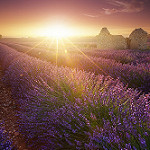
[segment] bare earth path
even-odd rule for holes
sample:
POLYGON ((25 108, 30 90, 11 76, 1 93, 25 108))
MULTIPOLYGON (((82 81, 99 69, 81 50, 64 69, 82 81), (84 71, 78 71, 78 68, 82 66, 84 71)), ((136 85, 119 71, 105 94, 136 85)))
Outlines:
POLYGON ((26 146, 22 137, 18 130, 18 126, 17 121, 19 119, 16 115, 16 111, 19 107, 15 104, 15 100, 13 99, 11 95, 11 91, 10 88, 6 87, 1 80, 3 75, 3 73, 0 65, 0 127, 2 127, 6 130, 3 131, 6 132, 10 137, 13 143, 17 149, 18 150, 27 150, 26 146))

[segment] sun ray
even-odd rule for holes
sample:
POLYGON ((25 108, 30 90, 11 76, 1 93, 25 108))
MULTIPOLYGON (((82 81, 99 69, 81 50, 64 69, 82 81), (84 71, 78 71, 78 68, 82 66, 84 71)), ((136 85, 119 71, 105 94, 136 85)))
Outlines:
POLYGON ((46 42, 49 49, 50 48, 54 42, 54 38, 51 39, 51 41, 48 37, 46 42))
MULTIPOLYGON (((43 40, 33 47, 28 50, 29 51, 24 52, 24 54, 26 54, 35 48, 42 43, 44 43, 42 42, 46 40, 45 39, 43 40)), ((19 57, 19 56, 14 59, 12 60, 14 61, 18 59, 19 57)))
POLYGON ((26 54, 35 48, 36 48, 45 41, 46 41, 47 38, 44 39, 34 46, 29 49, 28 51, 24 52, 26 54))
POLYGON ((64 52, 65 54, 67 50, 66 47, 66 46, 62 37, 61 39, 62 45, 64 52))
POLYGON ((72 46, 84 56, 93 64, 105 74, 103 75, 111 76, 106 72, 99 66, 91 59, 82 51, 76 46, 71 42, 73 41, 71 41, 67 38, 65 38, 72 46))
POLYGON ((56 66, 58 66, 58 55, 59 43, 58 39, 56 39, 56 66))

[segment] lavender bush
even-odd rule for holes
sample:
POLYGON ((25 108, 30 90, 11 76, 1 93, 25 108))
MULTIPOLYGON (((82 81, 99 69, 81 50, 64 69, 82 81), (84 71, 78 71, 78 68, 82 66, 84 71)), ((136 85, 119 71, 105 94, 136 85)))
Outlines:
POLYGON ((0 45, 0 61, 4 67, 5 73, 4 82, 11 86, 13 95, 20 106, 18 113, 19 118, 18 123, 20 127, 20 131, 25 138, 28 145, 31 149, 100 149, 138 149, 148 150, 150 146, 150 135, 149 137, 150 129, 150 109, 149 105, 150 93, 146 94, 142 94, 138 91, 124 86, 119 79, 114 79, 110 76, 96 75, 92 73, 66 67, 59 67, 50 63, 25 55, 27 54, 20 53, 6 46, 0 45))

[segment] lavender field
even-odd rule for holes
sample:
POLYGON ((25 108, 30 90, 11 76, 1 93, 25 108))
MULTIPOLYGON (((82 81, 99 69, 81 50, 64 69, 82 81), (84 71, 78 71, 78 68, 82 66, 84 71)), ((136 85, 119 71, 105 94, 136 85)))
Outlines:
POLYGON ((19 131, 23 138, 29 150, 53 150, 57 149, 72 150, 120 150, 150 150, 150 108, 149 104, 150 96, 150 50, 143 51, 139 50, 99 50, 94 48, 90 49, 82 49, 78 46, 71 47, 66 50, 62 45, 57 50, 57 55, 55 47, 49 48, 49 45, 41 44, 34 46, 35 44, 10 43, 0 44, 0 61, 4 74, 3 81, 7 86, 11 87, 12 94, 19 108, 16 112, 19 118, 17 123, 19 127, 19 131))
POLYGON ((16 44, 12 43, 6 44, 9 46, 17 50, 17 51, 25 53, 42 60, 45 60, 54 64, 58 63, 57 64, 57 66, 67 66, 73 68, 78 68, 79 70, 83 70, 87 72, 93 72, 97 75, 101 74, 106 76, 110 76, 115 79, 119 79, 125 86, 128 85, 128 87, 135 88, 142 92, 146 93, 150 92, 150 51, 148 50, 143 51, 141 50, 103 50, 82 48, 82 49, 71 43, 70 45, 71 45, 68 49, 67 53, 65 53, 65 49, 66 49, 63 44, 58 45, 61 47, 58 50, 57 59, 57 63, 56 60, 56 46, 52 44, 51 48, 47 43, 42 43, 38 45, 36 43, 28 42, 26 45, 26 42, 22 43, 20 42, 16 44))

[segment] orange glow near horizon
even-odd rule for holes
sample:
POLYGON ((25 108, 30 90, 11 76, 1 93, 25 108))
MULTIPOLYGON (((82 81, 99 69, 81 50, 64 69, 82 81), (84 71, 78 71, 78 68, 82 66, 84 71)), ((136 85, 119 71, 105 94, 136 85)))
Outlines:
MULTIPOLYGON (((109 26, 104 25, 104 26, 90 26, 76 25, 76 26, 74 25, 66 26, 62 24, 52 24, 54 25, 44 26, 38 26, 34 25, 28 26, 18 25, 10 26, 6 25, 5 28, 3 27, 0 28, 4 28, 0 33, 1 34, 4 36, 9 37, 46 37, 63 37, 82 36, 96 36, 100 31, 102 27, 107 27, 111 34, 118 35, 129 36, 129 35, 135 28, 139 28, 138 26, 125 28, 123 27, 116 27, 108 25, 109 26)), ((146 30, 149 34, 150 32, 150 28, 146 27, 142 29, 146 30)))
POLYGON ((37 34, 40 36, 52 37, 56 38, 60 38, 65 37, 72 36, 74 35, 74 31, 69 27, 64 24, 60 23, 56 23, 52 25, 50 25, 47 27, 45 27, 38 31, 37 34))
POLYGON ((12 25, 7 25, 7 24, 3 26, 0 25, 1 29, 3 29, 0 33, 1 34, 5 36, 12 37, 65 37, 82 36, 95 36, 100 32, 101 28, 100 26, 95 27, 90 25, 84 26, 84 24, 70 24, 64 23, 60 21, 51 20, 51 23, 46 22, 42 24, 34 24, 25 25, 20 23, 12 25))
MULTIPOLYGON (((4 36, 9 37, 46 37, 63 37, 82 36, 96 36, 100 31, 102 27, 107 27, 111 34, 118 35, 129 36, 129 35, 135 28, 139 28, 138 26, 125 28, 126 27, 116 27, 108 25, 109 26, 104 25, 104 26, 84 26, 74 25, 67 26, 59 24, 55 24, 47 26, 37 26, 33 24, 34 25, 29 26, 19 25, 10 26, 6 25, 7 26, 3 27, 0 26, 1 29, 3 29, 0 33, 1 34, 4 36)), ((144 27, 143 29, 150 33, 150 27, 144 27)))

